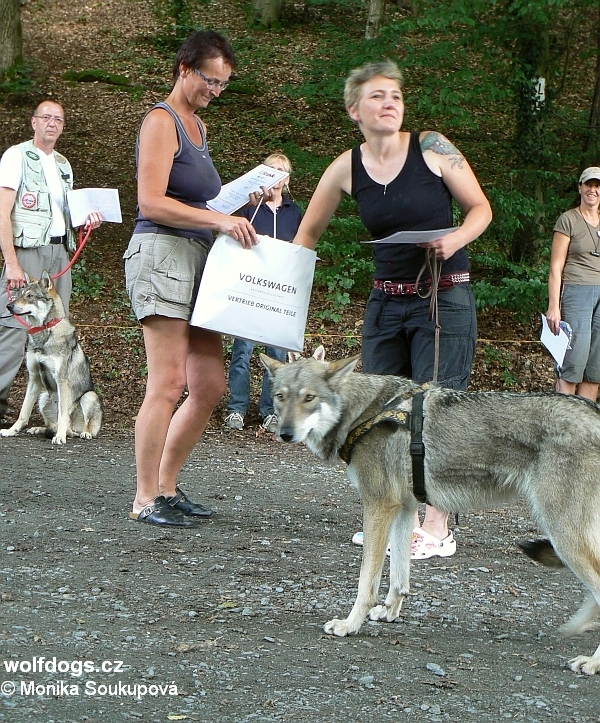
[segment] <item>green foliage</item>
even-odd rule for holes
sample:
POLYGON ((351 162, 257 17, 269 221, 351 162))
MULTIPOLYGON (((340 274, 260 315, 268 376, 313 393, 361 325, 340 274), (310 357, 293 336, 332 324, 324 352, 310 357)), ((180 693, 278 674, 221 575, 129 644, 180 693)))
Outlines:
POLYGON ((303 97, 311 107, 319 107, 325 102, 333 102, 337 108, 342 104, 344 82, 350 70, 366 63, 378 61, 383 57, 394 57, 396 40, 384 36, 366 43, 361 36, 351 37, 346 30, 327 27, 328 43, 323 45, 314 55, 309 64, 303 63, 303 83, 286 85, 283 90, 291 97, 303 97))
POLYGON ((36 83, 34 78, 33 65, 30 63, 19 63, 9 68, 0 71, 0 101, 4 101, 7 97, 11 96, 15 98, 30 93, 36 90, 36 83))
POLYGON ((373 273, 371 247, 360 243, 368 236, 358 218, 340 215, 332 220, 330 226, 321 238, 318 250, 319 256, 322 260, 317 263, 315 274, 315 283, 327 289, 325 296, 328 306, 315 314, 317 318, 326 319, 336 322, 341 319, 340 311, 350 302, 350 293, 369 288, 373 273))
POLYGON ((519 321, 526 321, 531 318, 532 314, 541 312, 547 304, 547 290, 548 266, 539 270, 518 266, 517 271, 518 276, 502 278, 496 285, 486 281, 477 281, 472 284, 478 310, 488 307, 496 307, 505 308, 513 312, 519 321))
POLYGON ((75 82, 102 82, 119 86, 127 86, 131 85, 130 79, 126 76, 107 72, 97 68, 87 69, 89 70, 75 71, 66 71, 63 75, 63 79, 75 82))
POLYGON ((500 375, 506 388, 509 388, 515 385, 518 380, 511 372, 512 362, 511 355, 506 351, 497 349, 487 344, 483 345, 483 353, 484 359, 487 364, 497 364, 500 368, 500 375))
POLYGON ((160 51, 166 54, 174 54, 188 35, 194 30, 202 29, 203 27, 193 22, 193 12, 199 5, 207 5, 209 0, 151 0, 152 10, 160 21, 162 32, 151 39, 152 44, 160 51))
POLYGON ((142 86, 138 85, 133 85, 129 77, 122 75, 112 73, 96 68, 80 71, 66 71, 63 75, 63 79, 72 83, 79 82, 99 82, 107 84, 109 88, 117 90, 123 90, 140 97, 144 90, 142 86))
POLYGON ((80 258, 74 265, 71 270, 73 287, 72 298, 76 301, 86 299, 90 300, 97 299, 105 286, 105 282, 100 275, 94 272, 89 272, 86 267, 86 263, 84 258, 80 258))

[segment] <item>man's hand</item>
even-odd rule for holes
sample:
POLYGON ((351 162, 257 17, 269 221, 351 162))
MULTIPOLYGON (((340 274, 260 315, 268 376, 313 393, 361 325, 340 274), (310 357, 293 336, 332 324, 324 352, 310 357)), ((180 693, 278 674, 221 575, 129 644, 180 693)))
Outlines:
POLYGON ((6 262, 6 278, 7 288, 9 291, 18 289, 24 286, 28 283, 28 279, 18 263, 18 262, 10 264, 6 262))
POLYGON ((97 212, 91 212, 88 216, 85 222, 84 227, 86 230, 90 228, 95 229, 99 227, 102 223, 102 217, 101 213, 97 212))

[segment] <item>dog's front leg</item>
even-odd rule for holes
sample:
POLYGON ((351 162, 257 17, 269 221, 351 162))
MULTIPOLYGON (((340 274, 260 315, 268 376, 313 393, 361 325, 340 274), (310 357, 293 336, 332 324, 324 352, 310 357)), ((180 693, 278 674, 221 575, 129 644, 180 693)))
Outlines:
POLYGON ((326 633, 342 637, 358 632, 369 611, 376 604, 381 578, 382 570, 386 552, 388 537, 392 521, 398 508, 382 509, 382 505, 365 505, 363 520, 364 543, 357 597, 349 616, 344 620, 334 619, 325 624, 324 629, 326 633))
POLYGON ((71 389, 69 380, 63 380, 57 384, 58 406, 58 413, 56 434, 52 439, 52 444, 66 444, 66 439, 70 424, 71 394, 71 389))
POLYGON ((11 436, 15 436, 27 426, 36 401, 43 388, 38 368, 32 366, 29 370, 29 377, 24 400, 17 420, 11 427, 5 430, 0 430, 0 435, 6 437, 11 436))
MULTIPOLYGON (((574 636, 579 634, 594 627, 600 612, 600 606, 592 594, 586 600, 577 613, 565 624, 561 628, 561 632, 565 635, 570 636, 574 636)), ((600 672, 600 645, 591 657, 581 655, 569 661, 569 667, 575 672, 593 675, 600 672)))
POLYGON ((402 508, 393 522, 389 541, 390 549, 390 582, 389 591, 384 604, 373 607, 369 613, 369 619, 392 622, 399 617, 404 598, 409 594, 410 558, 410 545, 415 509, 415 505, 409 505, 402 508))

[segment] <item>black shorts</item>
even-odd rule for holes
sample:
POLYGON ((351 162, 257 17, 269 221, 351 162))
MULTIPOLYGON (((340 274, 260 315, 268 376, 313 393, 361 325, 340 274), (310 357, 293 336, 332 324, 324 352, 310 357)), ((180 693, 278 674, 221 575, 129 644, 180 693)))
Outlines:
MULTIPOLYGON (((430 300, 414 296, 387 296, 383 291, 373 290, 367 304, 362 331, 362 365, 364 373, 385 374, 408 377, 421 384, 432 380, 435 354, 435 322, 429 319, 430 300)), ((440 328, 438 381, 442 386, 459 390, 466 390, 476 346, 477 328, 474 297, 469 284, 458 284, 450 289, 438 292, 438 301, 440 328)))

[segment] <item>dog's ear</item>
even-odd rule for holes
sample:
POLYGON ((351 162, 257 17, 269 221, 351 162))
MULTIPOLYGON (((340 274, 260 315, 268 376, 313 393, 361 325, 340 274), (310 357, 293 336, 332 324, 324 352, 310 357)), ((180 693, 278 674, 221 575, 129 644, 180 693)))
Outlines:
POLYGON ((51 278, 46 270, 43 270, 41 278, 39 282, 40 286, 46 291, 49 291, 53 289, 53 283, 51 278))
POLYGON ((329 363, 328 368, 327 375, 330 381, 338 384, 343 383, 348 375, 353 372, 360 359, 360 355, 356 355, 347 359, 343 359, 332 362, 329 363))
POLYGON ((318 361, 325 361, 325 350, 322 344, 315 349, 312 356, 318 361))
POLYGON ((287 351, 287 359, 288 363, 293 363, 297 361, 302 358, 302 355, 298 352, 291 351, 287 351))
POLYGON ((283 363, 277 360, 270 357, 263 353, 260 353, 259 356, 262 363, 267 370, 270 377, 272 378, 275 373, 280 367, 285 365, 283 363))

